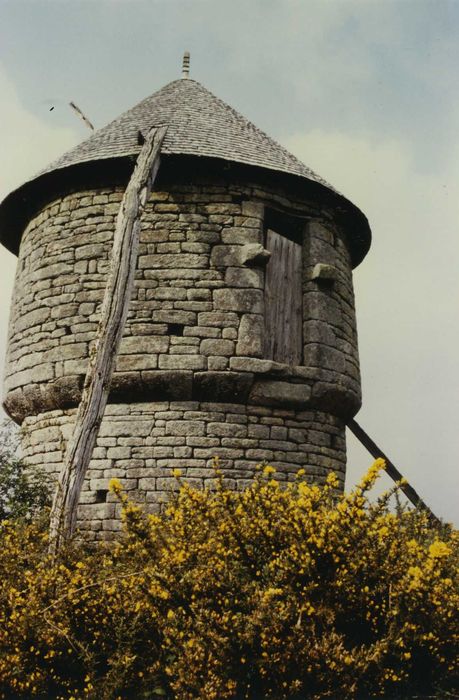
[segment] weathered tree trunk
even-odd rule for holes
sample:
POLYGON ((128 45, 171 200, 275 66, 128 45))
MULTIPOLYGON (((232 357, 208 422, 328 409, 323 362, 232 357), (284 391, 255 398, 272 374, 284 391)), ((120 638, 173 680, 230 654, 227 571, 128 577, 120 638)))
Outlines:
POLYGON ((400 472, 376 444, 353 418, 346 424, 351 431, 375 459, 382 458, 385 462, 385 472, 396 482, 400 482, 400 489, 415 507, 426 512, 431 522, 436 525, 441 525, 440 519, 434 514, 400 472))
POLYGON ((69 442, 53 503, 51 512, 49 552, 56 553, 64 542, 72 535, 75 529, 77 508, 84 479, 92 454, 107 402, 111 380, 130 302, 136 267, 141 215, 151 190, 159 167, 161 146, 168 127, 159 127, 150 130, 142 147, 133 173, 124 195, 116 223, 110 268, 102 306, 100 323, 96 343, 90 358, 82 396, 77 415, 73 435, 69 442))

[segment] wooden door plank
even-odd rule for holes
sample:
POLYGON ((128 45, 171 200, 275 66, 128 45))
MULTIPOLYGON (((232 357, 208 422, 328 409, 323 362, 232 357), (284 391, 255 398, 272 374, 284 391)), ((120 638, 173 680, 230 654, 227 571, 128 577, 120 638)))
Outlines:
POLYGON ((302 355, 302 249, 300 245, 272 230, 268 229, 266 235, 266 247, 272 254, 266 270, 265 285, 265 336, 264 353, 266 358, 292 365, 301 363, 302 355))

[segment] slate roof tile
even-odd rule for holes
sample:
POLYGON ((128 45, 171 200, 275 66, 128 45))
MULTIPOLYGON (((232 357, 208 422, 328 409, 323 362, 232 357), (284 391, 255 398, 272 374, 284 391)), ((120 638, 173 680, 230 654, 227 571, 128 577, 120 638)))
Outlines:
POLYGON ((89 138, 53 162, 39 174, 89 161, 135 154, 139 151, 137 136, 139 130, 146 132, 153 126, 168 124, 168 130, 161 151, 166 154, 183 154, 214 157, 296 175, 318 182, 332 189, 330 185, 252 123, 193 79, 179 79, 168 84, 96 132, 89 138))

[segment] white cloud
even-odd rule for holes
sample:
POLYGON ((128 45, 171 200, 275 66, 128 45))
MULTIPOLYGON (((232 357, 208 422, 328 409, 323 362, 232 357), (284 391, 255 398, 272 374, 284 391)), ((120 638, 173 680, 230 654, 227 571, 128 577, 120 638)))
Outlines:
MULTIPOLYGON (((428 173, 417 173, 411 154, 404 144, 391 140, 352 137, 344 133, 314 130, 292 136, 285 145, 361 208, 368 218, 373 232, 373 243, 368 256, 354 273, 364 399, 358 419, 436 512, 447 519, 457 518, 455 494, 459 491, 458 473, 459 445, 457 440, 459 380, 457 349, 459 342, 459 277, 457 267, 459 248, 455 189, 459 174, 458 160, 451 158, 453 165, 438 178, 428 173)), ((348 481, 354 482, 372 459, 350 438, 348 481)))
MULTIPOLYGON (((27 111, 22 105, 12 82, 0 64, 0 93, 2 97, 0 124, 2 161, 0 172, 0 201, 4 198, 8 193, 65 151, 77 143, 78 139, 74 130, 48 126, 27 111)), ((3 370, 9 308, 16 263, 16 258, 0 246, 0 366, 3 370)))

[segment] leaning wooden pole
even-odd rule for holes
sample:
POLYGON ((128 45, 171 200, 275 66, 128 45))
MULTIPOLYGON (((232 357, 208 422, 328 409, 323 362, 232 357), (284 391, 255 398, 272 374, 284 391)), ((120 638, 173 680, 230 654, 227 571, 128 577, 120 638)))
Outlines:
POLYGON ((351 431, 375 459, 382 458, 385 462, 385 471, 394 481, 400 483, 400 489, 413 505, 417 508, 426 512, 431 522, 435 524, 441 524, 440 520, 425 503, 396 467, 356 421, 352 419, 346 424, 351 431))
POLYGON ((78 410, 73 434, 68 444, 63 467, 59 479, 51 511, 49 552, 55 554, 75 530, 77 508, 84 479, 92 454, 107 402, 112 376, 130 302, 136 267, 141 215, 150 193, 159 167, 161 146, 168 127, 159 127, 150 130, 139 154, 136 165, 122 200, 116 223, 110 268, 102 308, 97 338, 90 359, 81 400, 78 410))

